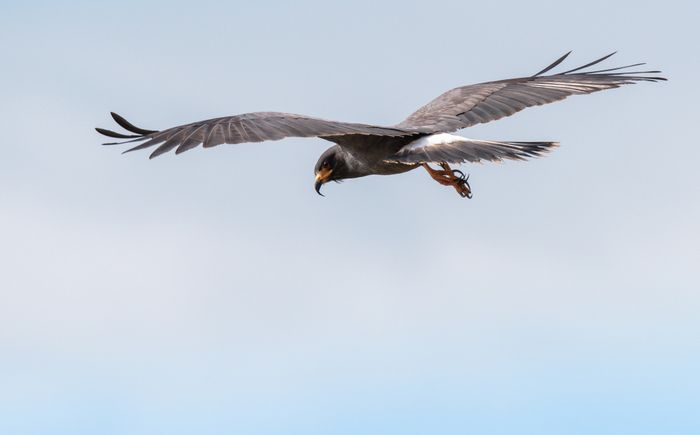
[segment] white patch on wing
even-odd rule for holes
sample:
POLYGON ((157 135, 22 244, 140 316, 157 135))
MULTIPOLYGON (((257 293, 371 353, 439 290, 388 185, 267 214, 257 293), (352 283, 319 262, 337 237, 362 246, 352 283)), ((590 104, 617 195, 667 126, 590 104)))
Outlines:
POLYGON ((405 154, 411 151, 422 149, 427 147, 438 146, 448 144, 471 142, 471 140, 463 137, 446 133, 440 133, 422 137, 409 143, 401 150, 401 154, 405 154))
POLYGON ((471 139, 446 133, 441 133, 423 137, 407 144, 386 161, 410 164, 433 162, 462 163, 468 161, 474 163, 485 161, 499 162, 504 159, 517 160, 524 160, 542 155, 558 144, 554 142, 537 142, 495 141, 471 139))

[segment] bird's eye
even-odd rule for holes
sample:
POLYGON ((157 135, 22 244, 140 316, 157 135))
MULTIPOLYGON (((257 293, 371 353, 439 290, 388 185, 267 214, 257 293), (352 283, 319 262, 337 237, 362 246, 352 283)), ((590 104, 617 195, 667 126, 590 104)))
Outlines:
POLYGON ((324 161, 322 164, 322 168, 326 169, 330 167, 330 163, 328 161, 324 161))

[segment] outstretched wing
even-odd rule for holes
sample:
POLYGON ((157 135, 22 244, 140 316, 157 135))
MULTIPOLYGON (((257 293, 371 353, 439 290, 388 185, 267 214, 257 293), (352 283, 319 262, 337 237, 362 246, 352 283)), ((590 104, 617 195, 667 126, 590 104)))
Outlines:
POLYGON ((124 134, 96 127, 96 131, 108 137, 130 140, 104 144, 111 145, 135 142, 144 142, 125 151, 126 152, 143 149, 158 145, 149 157, 152 158, 175 149, 176 155, 202 144, 206 148, 226 143, 231 144, 277 140, 287 137, 318 137, 339 143, 349 136, 377 136, 390 137, 415 136, 416 132, 393 127, 385 127, 363 124, 336 122, 294 114, 271 112, 259 112, 212 119, 179 126, 160 131, 146 130, 135 126, 116 113, 111 114, 114 120, 125 129, 135 134, 124 134))
POLYGON ((504 159, 515 160, 524 160, 528 158, 538 157, 559 144, 555 142, 524 142, 479 140, 466 138, 445 133, 422 137, 401 148, 399 152, 386 159, 386 161, 408 164, 425 163, 455 163, 489 161, 500 161, 504 159))
POLYGON ((412 129, 425 133, 449 132, 509 116, 528 107, 546 104, 561 100, 572 95, 591 93, 641 81, 660 81, 666 78, 647 74, 656 74, 661 71, 629 71, 628 68, 639 66, 643 63, 595 71, 580 72, 599 63, 616 53, 613 53, 580 67, 560 73, 546 76, 542 75, 560 64, 572 52, 569 52, 538 73, 530 77, 511 79, 459 87, 446 92, 419 109, 402 122, 396 125, 397 128, 412 129))

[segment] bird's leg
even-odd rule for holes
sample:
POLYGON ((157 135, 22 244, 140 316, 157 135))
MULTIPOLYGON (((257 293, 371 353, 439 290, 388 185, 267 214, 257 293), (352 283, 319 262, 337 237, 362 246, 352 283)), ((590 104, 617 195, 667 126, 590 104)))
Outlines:
POLYGON ((446 170, 436 170, 430 167, 427 163, 423 163, 422 165, 433 179, 443 185, 449 186, 453 185, 452 177, 453 177, 451 172, 446 170))
POLYGON ((440 163, 442 170, 436 170, 430 167, 427 163, 423 163, 422 165, 433 179, 443 185, 454 187, 460 196, 466 198, 472 198, 471 188, 468 182, 468 178, 461 170, 454 170, 446 163, 440 163))

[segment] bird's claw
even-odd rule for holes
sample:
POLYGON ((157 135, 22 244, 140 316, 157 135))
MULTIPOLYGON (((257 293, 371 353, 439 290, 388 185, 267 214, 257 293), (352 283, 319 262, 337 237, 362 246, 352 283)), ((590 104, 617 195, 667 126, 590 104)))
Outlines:
POLYGON ((472 197, 472 193, 470 185, 468 181, 469 179, 469 174, 465 174, 459 170, 455 169, 451 171, 453 175, 456 178, 454 186, 458 193, 461 197, 471 199, 472 197))
POLYGON ((454 187, 460 196, 464 198, 472 198, 472 194, 471 187, 468 181, 469 179, 469 175, 465 175, 462 171, 450 168, 449 164, 444 162, 439 164, 443 170, 433 170, 427 163, 423 163, 422 165, 431 177, 441 185, 454 187))

